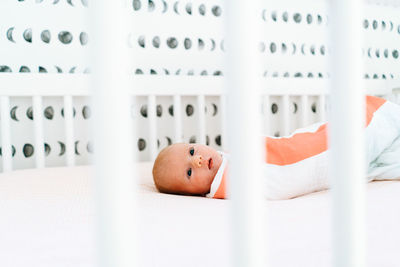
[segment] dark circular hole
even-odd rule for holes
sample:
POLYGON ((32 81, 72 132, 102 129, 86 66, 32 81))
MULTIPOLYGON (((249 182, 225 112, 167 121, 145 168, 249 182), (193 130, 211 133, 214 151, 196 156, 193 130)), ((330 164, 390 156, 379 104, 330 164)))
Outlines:
POLYGON ((70 32, 66 31, 63 31, 59 33, 58 37, 61 43, 62 42, 64 44, 70 44, 72 42, 73 38, 72 34, 70 32))
POLYGON ((274 10, 271 14, 271 16, 272 20, 276 22, 277 20, 277 12, 275 11, 274 10))
POLYGON ((34 151, 34 147, 30 144, 25 144, 23 147, 23 153, 26 158, 31 157, 33 155, 34 151))
POLYGON ((155 75, 158 73, 153 69, 151 69, 150 72, 151 75, 155 75))
POLYGON ((219 17, 221 15, 222 11, 221 7, 217 6, 213 6, 215 7, 212 7, 212 12, 214 16, 219 17))
POLYGON ((190 104, 189 103, 186 107, 186 112, 187 116, 192 116, 194 112, 194 107, 190 104))
POLYGON ((140 110, 140 114, 144 117, 147 118, 147 105, 143 105, 140 110))
POLYGON ((49 106, 45 108, 44 113, 44 117, 50 120, 52 120, 54 116, 54 110, 52 106, 49 106))
POLYGON ((11 73, 12 71, 10 67, 3 65, 1 65, 0 68, 0 72, 7 72, 11 73))
POLYGON ((399 50, 393 50, 392 55, 395 59, 397 59, 399 54, 398 51, 399 50))
POLYGON ((159 48, 160 46, 160 38, 157 36, 153 38, 152 43, 155 48, 159 48))
POLYGON ((144 139, 140 138, 137 143, 139 151, 143 151, 146 147, 146 141, 144 139))
POLYGON ((369 27, 369 22, 366 18, 363 22, 363 26, 365 30, 366 29, 369 27))
POLYGON ((152 0, 148 0, 148 11, 151 12, 155 10, 155 4, 152 0))
POLYGON ((79 141, 76 141, 74 145, 75 155, 80 155, 79 151, 78 150, 78 145, 79 141))
POLYGON ((320 51, 321 55, 325 55, 325 46, 321 46, 320 49, 320 51))
POLYGON ((210 143, 210 139, 208 135, 206 135, 206 145, 209 145, 210 143))
POLYGON ((275 53, 276 52, 276 48, 277 48, 275 43, 273 41, 270 45, 270 49, 271 53, 275 53))
POLYGON ((384 53, 384 57, 387 58, 388 58, 388 49, 385 49, 383 55, 384 53))
POLYGON ((186 12, 190 15, 192 14, 192 5, 189 1, 189 3, 187 3, 185 8, 186 12))
POLYGON ((198 39, 198 48, 199 50, 203 50, 205 46, 205 44, 203 40, 202 39, 198 39))
POLYGON ((199 7, 199 11, 200 15, 204 16, 206 12, 206 8, 204 4, 201 4, 199 7))
POLYGON ((84 119, 89 119, 91 116, 91 111, 90 107, 85 105, 82 109, 82 115, 84 119))
POLYGON ((143 74, 143 71, 140 69, 136 69, 135 72, 135 74, 143 74))
POLYGON ((286 12, 285 11, 282 15, 282 18, 284 22, 287 22, 289 17, 288 13, 286 12))
POLYGON ((139 36, 138 41, 139 46, 143 48, 145 48, 145 38, 142 34, 142 36, 139 36))
POLYGON ((18 71, 21 73, 29 73, 30 71, 30 69, 26 66, 21 66, 20 70, 18 71))
POLYGON ((186 49, 190 49, 192 46, 192 42, 189 38, 185 38, 184 43, 185 50, 186 49))
POLYGON ((157 139, 157 148, 160 148, 160 141, 161 140, 157 139))
POLYGON ((278 105, 275 103, 273 103, 271 107, 271 110, 273 114, 276 114, 278 111, 278 105))
POLYGON ((47 69, 41 66, 39 66, 39 73, 48 73, 47 69))
POLYGON ((286 53, 287 49, 287 47, 285 43, 282 43, 281 47, 282 53, 286 53))
POLYGON ((295 13, 293 16, 293 18, 296 23, 300 23, 302 18, 301 14, 299 13, 295 13))
POLYGON ((311 109, 313 113, 316 113, 317 110, 316 103, 314 103, 311 105, 311 109))
POLYGON ((80 42, 82 46, 86 45, 88 42, 88 34, 85 32, 81 32, 80 35, 80 42))
POLYGON ((294 109, 293 113, 296 114, 298 109, 298 107, 297 103, 293 102, 295 103, 293 103, 294 109))
POLYGON ((317 23, 320 24, 322 23, 322 19, 321 15, 317 15, 317 23))
POLYGON ((215 143, 219 146, 221 146, 221 135, 217 135, 215 138, 215 143))
POLYGON ((190 136, 189 143, 196 143, 196 136, 192 136, 191 138, 190 136))
POLYGON ((162 106, 161 105, 157 105, 156 109, 156 113, 158 117, 161 117, 162 115, 162 106))
POLYGON ((170 115, 173 116, 174 116, 174 109, 173 105, 170 105, 168 110, 170 115))
POLYGON ((33 108, 32 107, 28 107, 27 111, 26 112, 27 117, 31 120, 33 120, 33 108))
POLYGON ((23 34, 23 38, 26 39, 24 40, 30 43, 32 43, 32 29, 28 28, 30 29, 26 29, 23 34))
MULTIPOLYGON (((12 157, 14 157, 16 152, 16 150, 14 146, 12 145, 11 149, 12 151, 12 157)), ((2 149, 0 146, 0 156, 2 156, 2 149)))
POLYGON ((311 24, 313 20, 312 16, 313 15, 309 14, 306 16, 306 20, 308 24, 311 24))
POLYGON ((46 143, 44 144, 45 156, 48 156, 49 155, 51 151, 51 147, 46 143))
POLYGON ((51 39, 51 34, 49 30, 44 30, 41 34, 41 40, 45 43, 49 43, 51 39))
POLYGON ((136 12, 137 11, 141 8, 141 4, 140 0, 133 0, 133 4, 132 2, 133 8, 136 12))
POLYGON ((274 133, 275 138, 276 137, 280 137, 280 132, 278 131, 274 133))
POLYGON ((176 38, 175 37, 171 37, 167 39, 167 43, 168 47, 172 48, 170 49, 174 49, 178 46, 178 42, 176 38))
POLYGON ((372 24, 373 29, 376 30, 378 26, 378 23, 375 19, 372 24))

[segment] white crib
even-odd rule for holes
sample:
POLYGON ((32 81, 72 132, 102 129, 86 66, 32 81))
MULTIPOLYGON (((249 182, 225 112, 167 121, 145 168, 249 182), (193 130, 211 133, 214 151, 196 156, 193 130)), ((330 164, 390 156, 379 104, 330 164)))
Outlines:
MULTIPOLYGON (((0 73, 0 137, 1 155, 0 168, 4 173, 0 179, 1 198, 6 205, 0 205, 0 210, 10 213, 16 209, 9 222, 2 222, 0 229, 11 228, 0 243, 4 253, 2 266, 24 266, 30 260, 34 266, 94 266, 95 247, 92 243, 94 211, 89 164, 93 162, 93 153, 97 149, 93 144, 92 120, 93 92, 90 85, 92 35, 90 6, 96 4, 83 0, 1 0, 0 5, 0 73), (36 246, 29 240, 18 249, 18 245, 27 235, 32 240, 40 238, 41 232, 45 237, 36 246), (14 258, 22 252, 28 257, 14 258), (40 206, 36 215, 32 208, 40 206), (44 223, 35 216, 42 216, 44 223), (25 221, 33 221, 28 227, 25 221)), ((144 207, 140 212, 138 246, 136 254, 142 257, 141 266, 234 266, 229 250, 228 203, 189 197, 187 203, 179 196, 157 194, 151 180, 151 164, 160 149, 174 142, 190 142, 210 145, 218 150, 225 150, 228 133, 226 99, 230 89, 226 87, 226 52, 229 48, 225 28, 227 2, 218 0, 187 1, 153 0, 121 0, 132 22, 127 28, 126 38, 132 58, 130 67, 130 115, 135 131, 132 137, 137 170, 140 174, 139 206, 144 207), (185 222, 205 229, 192 232, 185 222), (169 232, 156 220, 164 220, 169 232), (200 242, 194 242, 187 234, 193 234, 200 242), (179 249, 187 255, 179 259, 179 249), (208 220, 215 217, 214 225, 208 220), (194 206, 199 212, 190 211, 194 206)), ((264 64, 259 75, 262 79, 262 96, 256 104, 262 114, 263 134, 278 136, 289 135, 294 129, 327 119, 330 73, 327 58, 331 51, 328 35, 329 15, 326 1, 285 1, 266 1, 255 16, 262 28, 257 52, 264 64)), ((329 240, 329 196, 326 191, 299 199, 268 204, 271 244, 269 258, 273 266, 327 266, 331 260, 329 240), (297 226, 289 221, 295 218, 300 220, 297 226), (281 240, 292 240, 292 246, 281 240)), ((362 30, 366 37, 362 51, 365 92, 399 102, 400 75, 400 23, 397 2, 364 3, 362 30)), ((372 232, 369 249, 378 250, 381 254, 368 257, 369 266, 398 266, 394 260, 395 244, 400 238, 394 222, 400 222, 396 207, 390 206, 382 214, 377 203, 385 192, 389 196, 381 201, 387 205, 399 199, 397 182, 369 184, 369 219, 378 216, 392 222, 384 225, 393 232, 387 246, 378 247, 376 242, 384 242, 387 231, 372 232)), ((367 227, 385 227, 379 222, 374 220, 367 227)), ((131 151, 131 141, 127 141, 125 149, 131 151)), ((112 51, 118 59, 119 51, 112 51)), ((114 29, 103 29, 109 34, 114 29)))

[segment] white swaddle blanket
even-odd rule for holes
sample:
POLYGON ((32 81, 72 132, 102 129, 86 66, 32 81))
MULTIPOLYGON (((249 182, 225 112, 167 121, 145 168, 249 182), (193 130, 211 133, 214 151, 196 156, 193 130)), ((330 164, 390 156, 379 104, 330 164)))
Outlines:
MULTIPOLYGON (((286 199, 329 188, 328 171, 329 154, 328 145, 328 132, 326 123, 318 123, 305 128, 299 129, 289 136, 277 138, 269 137, 265 138, 265 146, 267 154, 266 162, 263 167, 263 180, 265 196, 269 199, 286 199)), ((366 143, 367 181, 400 178, 400 106, 377 97, 367 96, 366 101, 366 143)), ((215 198, 224 198, 228 196, 226 189, 228 167, 224 164, 218 172, 213 181, 212 190, 208 196, 215 198)))

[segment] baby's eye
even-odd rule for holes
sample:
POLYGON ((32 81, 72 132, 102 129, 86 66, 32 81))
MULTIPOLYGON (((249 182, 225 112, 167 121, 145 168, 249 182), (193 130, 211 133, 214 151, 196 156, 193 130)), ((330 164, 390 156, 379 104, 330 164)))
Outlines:
POLYGON ((190 178, 190 177, 192 173, 192 169, 190 168, 187 172, 188 177, 190 178))
POLYGON ((194 154, 194 148, 190 148, 190 155, 193 156, 194 154))

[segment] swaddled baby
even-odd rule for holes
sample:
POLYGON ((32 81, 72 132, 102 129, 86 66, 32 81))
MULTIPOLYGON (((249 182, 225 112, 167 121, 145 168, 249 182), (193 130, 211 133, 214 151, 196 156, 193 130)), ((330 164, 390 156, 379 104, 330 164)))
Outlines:
MULTIPOLYGON (((327 123, 319 123, 295 131, 291 136, 278 138, 270 137, 264 138, 264 148, 268 154, 263 166, 262 178, 265 197, 269 199, 286 199, 329 188, 328 173, 328 166, 327 123)), ((228 164, 229 155, 204 145, 179 143, 167 147, 161 151, 155 161, 153 169, 153 176, 156 187, 159 191, 164 193, 205 196, 215 198, 227 198, 226 190, 229 170, 228 164)), ((367 96, 366 101, 366 125, 367 181, 378 180, 398 179, 400 175, 400 106, 377 97, 367 96)))

